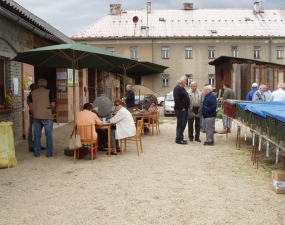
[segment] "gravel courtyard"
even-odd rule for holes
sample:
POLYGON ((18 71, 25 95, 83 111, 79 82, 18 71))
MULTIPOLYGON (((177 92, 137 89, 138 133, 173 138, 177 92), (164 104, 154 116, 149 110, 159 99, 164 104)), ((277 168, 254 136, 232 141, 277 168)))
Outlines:
MULTIPOLYGON (((67 145, 72 125, 68 124, 53 130, 55 157, 46 158, 44 153, 36 159, 28 150, 28 144, 26 140, 22 140, 16 147, 16 154, 19 165, 13 168, 0 170, 0 201, 1 205, 0 216, 0 224, 69 224, 98 224, 103 225, 120 224, 124 225, 143 224, 244 224, 285 224, 284 210, 285 202, 285 195, 275 193, 272 189, 271 171, 275 169, 280 170, 282 166, 282 159, 276 166, 274 163, 275 157, 273 149, 268 159, 264 157, 265 153, 264 149, 260 152, 259 169, 250 161, 251 155, 251 137, 247 141, 241 140, 241 149, 237 150, 235 146, 236 135, 235 130, 227 136, 219 134, 215 135, 215 146, 204 146, 205 134, 201 134, 202 143, 192 142, 187 145, 179 145, 174 143, 176 120, 172 118, 166 118, 160 126, 161 134, 152 136, 143 136, 143 152, 138 158, 134 144, 129 144, 126 151, 121 155, 108 157, 105 152, 99 151, 98 157, 92 165, 87 156, 73 164, 73 158, 64 156, 63 150, 67 145)), ((222 130, 221 120, 217 120, 215 129, 222 130)), ((187 130, 183 133, 187 136, 187 130)))

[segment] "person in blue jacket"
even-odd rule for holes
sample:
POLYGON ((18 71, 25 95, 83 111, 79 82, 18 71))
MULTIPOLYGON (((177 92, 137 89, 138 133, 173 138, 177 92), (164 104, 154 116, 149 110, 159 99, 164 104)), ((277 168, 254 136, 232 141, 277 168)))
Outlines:
POLYGON ((206 126, 206 140, 204 143, 204 145, 214 145, 214 141, 215 123, 216 114, 217 104, 217 100, 216 96, 212 93, 212 86, 210 85, 208 85, 204 87, 205 98, 204 99, 202 107, 202 114, 204 118, 206 126))
POLYGON ((258 84, 257 83, 253 83, 252 86, 252 90, 247 94, 246 99, 248 101, 252 101, 252 98, 254 94, 257 90, 258 84))

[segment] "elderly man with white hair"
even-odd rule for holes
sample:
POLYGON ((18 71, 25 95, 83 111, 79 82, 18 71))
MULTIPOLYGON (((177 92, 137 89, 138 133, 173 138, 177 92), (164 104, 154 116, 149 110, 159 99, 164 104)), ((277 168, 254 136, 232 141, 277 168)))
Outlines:
POLYGON ((188 115, 188 110, 190 103, 190 99, 188 93, 184 88, 186 84, 187 80, 186 81, 186 76, 183 76, 179 78, 177 86, 175 87, 173 91, 174 101, 174 106, 175 114, 177 118, 176 135, 175 143, 180 144, 187 144, 187 142, 184 138, 183 132, 184 132, 187 123, 188 115))
POLYGON ((187 92, 189 92, 190 104, 188 111, 188 132, 189 140, 192 141, 193 141, 194 137, 194 130, 193 128, 195 122, 195 141, 200 142, 201 142, 200 137, 200 120, 202 109, 202 95, 200 91, 198 90, 197 89, 197 83, 194 81, 193 80, 190 84, 190 90, 187 92))
POLYGON ((216 111, 217 105, 217 101, 216 97, 212 92, 212 86, 210 85, 208 85, 204 87, 205 98, 204 99, 202 109, 202 114, 204 118, 206 126, 206 140, 204 143, 204 145, 214 145, 214 139, 215 125, 216 111))
POLYGON ((252 101, 262 101, 266 102, 266 98, 264 94, 264 93, 266 90, 266 85, 261 84, 259 87, 259 90, 255 92, 252 98, 252 101))
POLYGON ((270 101, 285 101, 285 95, 284 84, 280 83, 277 86, 278 89, 276 91, 272 92, 270 101))

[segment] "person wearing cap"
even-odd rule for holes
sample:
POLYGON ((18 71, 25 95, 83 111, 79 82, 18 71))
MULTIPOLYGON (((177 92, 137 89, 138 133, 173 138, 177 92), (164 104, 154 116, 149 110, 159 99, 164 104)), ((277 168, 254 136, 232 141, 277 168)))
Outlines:
POLYGON ((255 92, 252 98, 252 101, 261 101, 266 102, 266 98, 264 94, 264 93, 266 90, 266 85, 263 85, 263 84, 259 86, 259 90, 255 92))
POLYGON ((246 99, 248 101, 252 101, 252 98, 254 94, 257 90, 258 84, 257 83, 253 83, 252 86, 252 90, 247 94, 246 99))
POLYGON ((285 95, 284 84, 280 83, 277 86, 278 89, 277 90, 272 92, 270 101, 285 101, 285 95))
POLYGON ((272 94, 270 90, 270 85, 268 82, 266 85, 266 89, 264 93, 266 100, 266 102, 270 101, 271 97, 271 93, 272 94))

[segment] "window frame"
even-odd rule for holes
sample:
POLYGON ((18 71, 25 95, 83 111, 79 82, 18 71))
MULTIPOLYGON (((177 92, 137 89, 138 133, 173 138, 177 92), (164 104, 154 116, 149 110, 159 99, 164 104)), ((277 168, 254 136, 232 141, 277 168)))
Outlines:
POLYGON ((186 78, 186 86, 190 86, 190 85, 193 80, 193 74, 185 74, 186 78))
POLYGON ((215 86, 216 83, 215 74, 208 74, 208 84, 212 86, 212 87, 215 86))
POLYGON ((130 49, 130 58, 133 59, 138 59, 138 46, 131 46, 130 49))
POLYGON ((254 46, 253 51, 253 58, 256 59, 261 59, 261 46, 254 46))
POLYGON ((168 74, 162 74, 161 79, 162 77, 162 87, 169 87, 170 85, 170 81, 169 83, 170 77, 170 75, 168 74))
POLYGON ((284 47, 282 46, 276 46, 276 59, 283 59, 284 57, 284 47), (283 49, 278 49, 278 48, 282 48, 283 49))
POLYGON ((193 47, 191 46, 185 46, 185 59, 193 59, 193 47))
POLYGON ((107 51, 111 53, 114 53, 115 52, 115 48, 113 47, 107 47, 106 50, 107 51))
POLYGON ((211 59, 215 58, 215 46, 208 46, 208 58, 211 59))
POLYGON ((232 55, 231 53, 232 57, 238 57, 238 46, 231 46, 231 51, 232 55))
POLYGON ((169 59, 169 53, 170 49, 169 46, 162 46, 161 49, 161 58, 164 59, 169 59))

